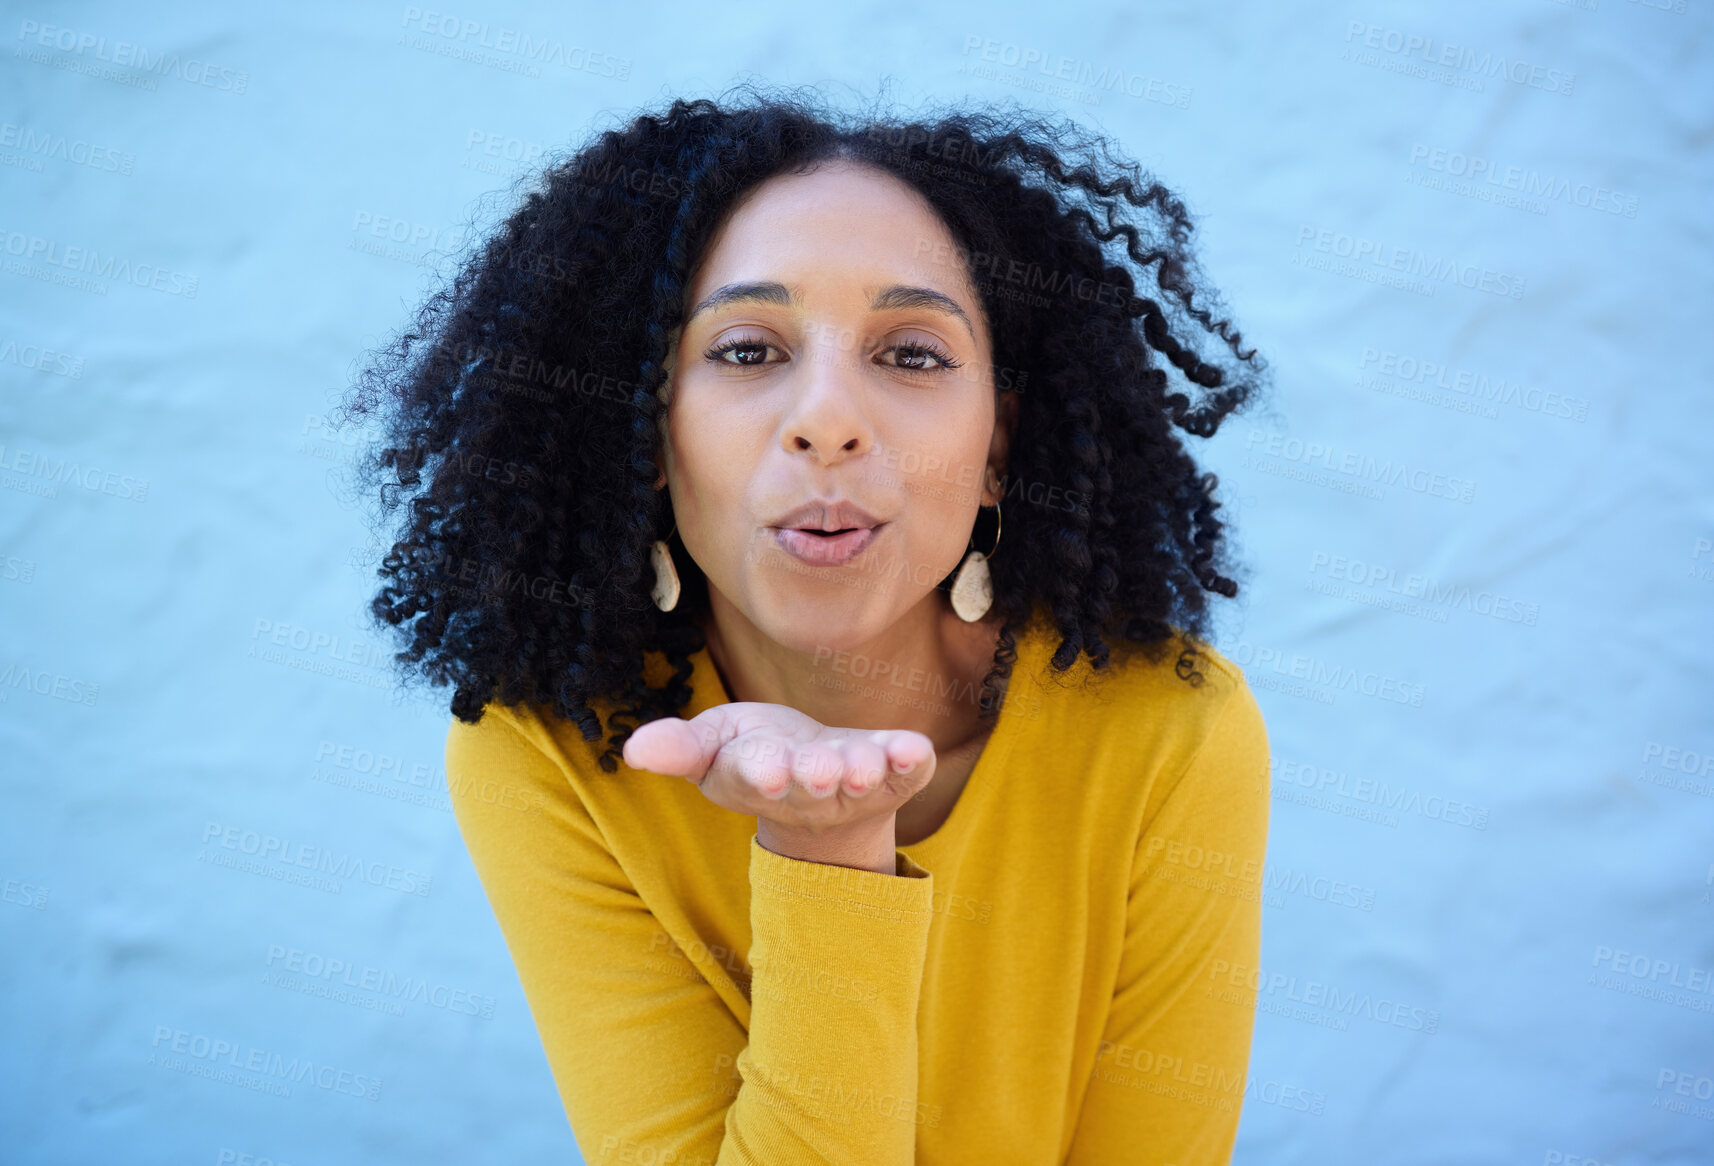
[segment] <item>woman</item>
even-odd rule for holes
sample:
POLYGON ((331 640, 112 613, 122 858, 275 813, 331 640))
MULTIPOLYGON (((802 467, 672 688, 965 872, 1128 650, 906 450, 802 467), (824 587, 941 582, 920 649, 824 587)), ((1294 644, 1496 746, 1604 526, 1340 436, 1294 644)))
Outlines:
POLYGON ((351 413, 384 410, 388 440, 369 465, 397 522, 374 613, 409 636, 399 660, 453 690, 446 771, 461 830, 516 965, 570 1122, 586 1160, 650 1163, 1203 1163, 1228 1159, 1243 1100, 1253 1012, 1226 984, 1257 964, 1268 789, 1267 735, 1241 673, 1204 642, 1209 592, 1232 597, 1214 491, 1173 430, 1207 436, 1259 386, 1264 363, 1212 309, 1181 202, 1067 127, 982 112, 909 123, 832 114, 806 98, 748 93, 722 103, 676 101, 554 164, 407 333, 365 370, 351 413), (1154 266, 1158 300, 1138 289, 1132 266, 1154 266))

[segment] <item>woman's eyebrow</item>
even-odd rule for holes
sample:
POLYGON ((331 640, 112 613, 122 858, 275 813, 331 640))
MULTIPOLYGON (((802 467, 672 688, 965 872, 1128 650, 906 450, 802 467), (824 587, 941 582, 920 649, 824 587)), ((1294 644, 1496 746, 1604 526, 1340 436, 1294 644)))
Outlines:
MULTIPOLYGON (((711 293, 696 305, 685 319, 686 326, 702 312, 733 303, 764 303, 790 307, 802 305, 794 290, 776 281, 750 281, 724 285, 711 293)), ((954 316, 959 319, 974 342, 974 331, 967 313, 953 300, 942 293, 926 287, 894 284, 872 292, 870 308, 875 311, 905 308, 925 308, 954 316)))
POLYGON ((975 337, 971 321, 965 312, 954 300, 940 292, 925 287, 894 284, 882 289, 872 297, 871 310, 884 310, 904 308, 925 308, 956 316, 961 322, 973 341, 975 337))

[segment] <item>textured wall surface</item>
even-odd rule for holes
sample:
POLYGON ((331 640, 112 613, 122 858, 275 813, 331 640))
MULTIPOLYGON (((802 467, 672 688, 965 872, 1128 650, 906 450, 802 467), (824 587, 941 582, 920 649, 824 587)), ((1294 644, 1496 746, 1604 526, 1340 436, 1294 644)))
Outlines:
POLYGON ((917 98, 1019 99, 1103 130, 1186 199, 1210 277, 1275 370, 1275 395, 1198 449, 1220 476, 1247 570, 1218 640, 1257 686, 1276 756, 1262 967, 1244 975, 1260 1004, 1236 1160, 1260 1163, 1714 1163, 1714 416, 1709 343, 1714 67, 1707 0, 1456 3, 1221 5, 678 6, 285 6, 8 4, 0 30, 0 825, 0 1157, 9 1163, 372 1163, 578 1160, 525 1001, 444 797, 445 693, 395 701, 383 641, 361 622, 367 530, 337 490, 355 447, 322 424, 361 352, 391 335, 469 221, 487 222, 518 166, 671 94, 709 95, 742 76, 917 98))

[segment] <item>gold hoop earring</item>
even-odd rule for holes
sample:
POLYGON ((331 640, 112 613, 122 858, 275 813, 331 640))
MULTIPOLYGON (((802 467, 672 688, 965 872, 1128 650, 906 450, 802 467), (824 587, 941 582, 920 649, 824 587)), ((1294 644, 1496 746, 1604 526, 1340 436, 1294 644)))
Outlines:
POLYGON ((951 604, 958 617, 965 622, 974 622, 982 618, 991 608, 993 597, 991 574, 987 562, 997 548, 1001 536, 1000 517, 1000 504, 995 505, 997 526, 995 544, 986 555, 972 549, 957 572, 951 592, 951 604))
MULTIPOLYGON (((655 582, 650 596, 659 610, 669 613, 676 605, 680 595, 680 582, 666 539, 657 539, 652 543, 651 556, 655 577, 655 582)), ((676 520, 667 538, 668 540, 676 530, 676 520)))

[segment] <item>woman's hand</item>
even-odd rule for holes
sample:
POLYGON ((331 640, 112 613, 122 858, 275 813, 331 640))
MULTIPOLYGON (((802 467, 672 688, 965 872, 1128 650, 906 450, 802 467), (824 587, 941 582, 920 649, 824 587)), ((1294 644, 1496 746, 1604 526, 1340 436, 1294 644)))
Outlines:
POLYGON ((819 836, 849 831, 858 832, 893 814, 932 779, 937 759, 931 739, 912 730, 869 730, 829 727, 788 706, 761 702, 730 702, 709 709, 689 720, 667 717, 638 726, 626 742, 622 756, 630 767, 690 779, 716 805, 772 823, 789 834, 819 836))

